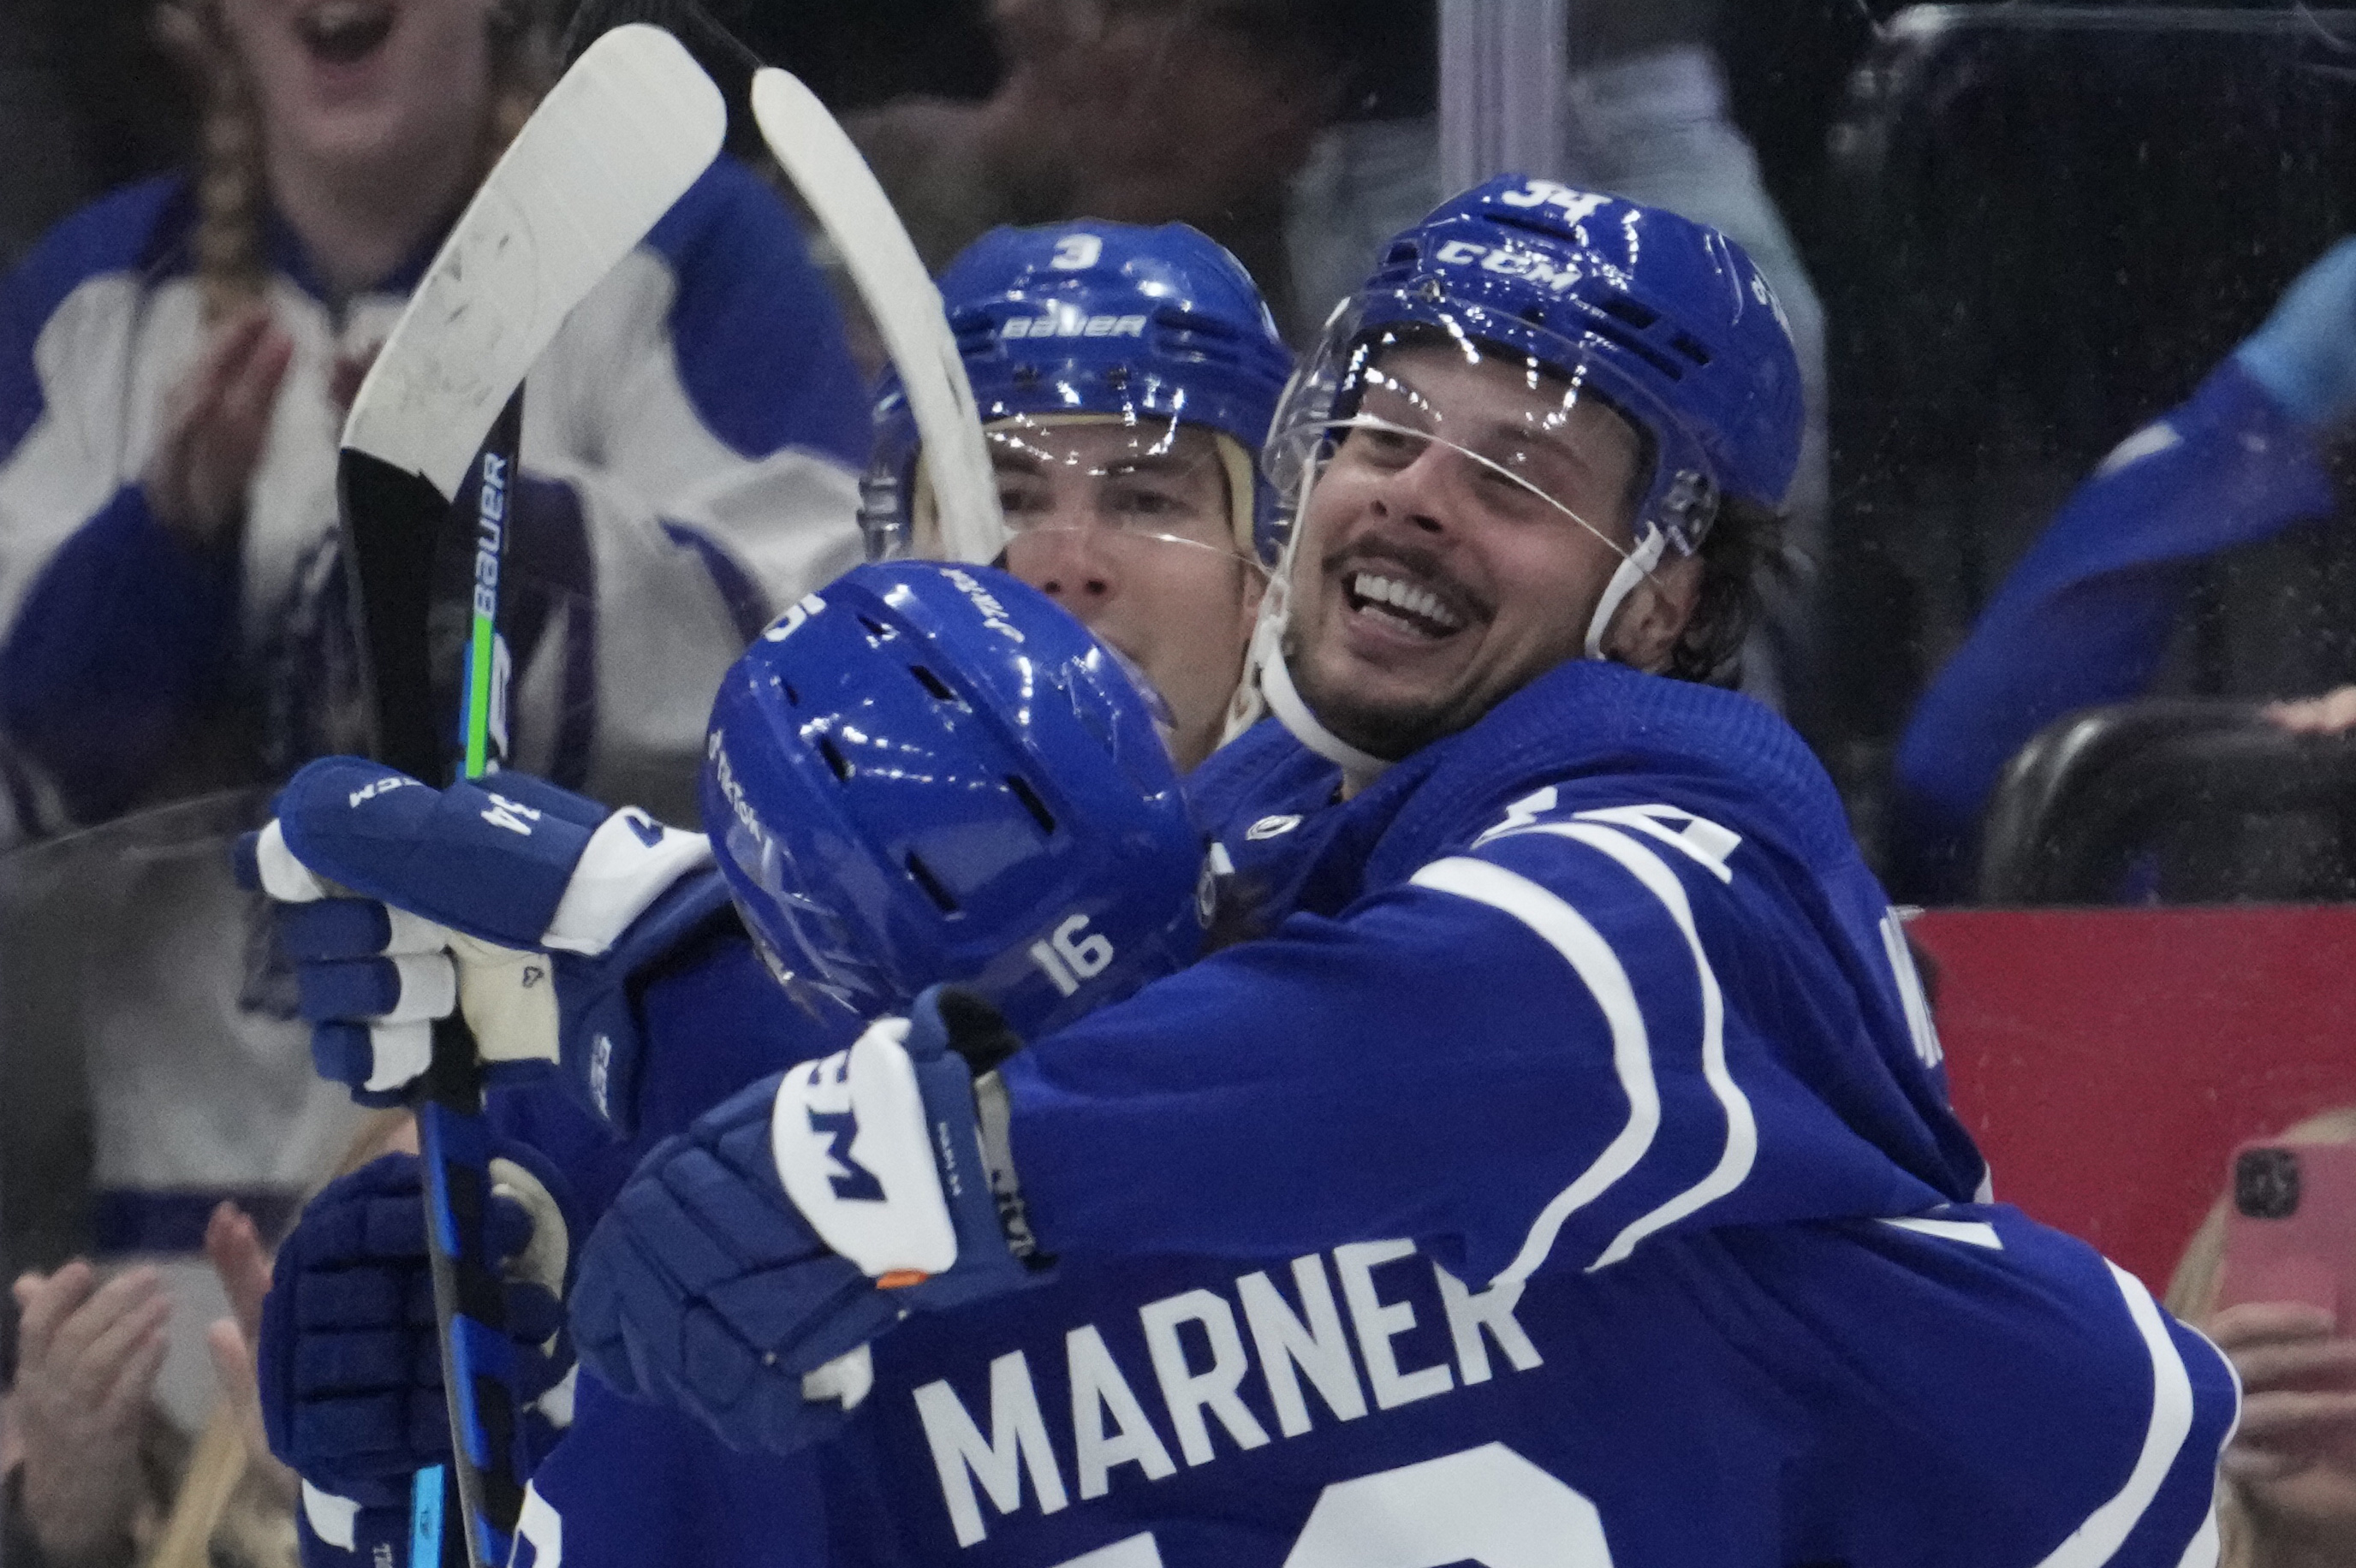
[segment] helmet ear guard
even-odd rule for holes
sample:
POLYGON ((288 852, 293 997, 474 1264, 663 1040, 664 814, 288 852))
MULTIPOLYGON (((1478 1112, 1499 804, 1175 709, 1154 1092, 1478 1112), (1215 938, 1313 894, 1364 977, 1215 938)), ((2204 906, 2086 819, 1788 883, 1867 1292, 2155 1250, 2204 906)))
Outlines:
POLYGON ((1699 551, 1721 508, 1719 489, 1705 474, 1687 468, 1672 475, 1648 521, 1665 534, 1680 554, 1690 555, 1699 551))

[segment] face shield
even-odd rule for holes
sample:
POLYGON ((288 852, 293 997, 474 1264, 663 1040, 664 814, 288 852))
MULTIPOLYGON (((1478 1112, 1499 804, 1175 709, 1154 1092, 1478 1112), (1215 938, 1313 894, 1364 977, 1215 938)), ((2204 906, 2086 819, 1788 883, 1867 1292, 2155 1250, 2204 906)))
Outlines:
POLYGON ((1601 348, 1474 303, 1454 299, 1430 281, 1412 289, 1363 293, 1336 311, 1280 403, 1265 460, 1270 480, 1290 503, 1295 518, 1256 637, 1255 656, 1268 705, 1304 742, 1355 773, 1370 776, 1386 764, 1325 731, 1295 692, 1282 654, 1298 552, 1318 548, 1320 485, 1377 481, 1421 464, 1419 494, 1451 525, 1575 529, 1614 555, 1620 564, 1587 619, 1581 647, 1597 658, 1617 611, 1670 550, 1697 550, 1715 511, 1715 495, 1678 423, 1612 366, 1612 347, 1601 348))
MULTIPOLYGON (((1132 411, 1129 415, 1023 414, 993 420, 984 430, 1008 536, 1008 565, 1023 576, 1023 555, 1044 549, 1132 553, 1171 548, 1206 551, 1263 573, 1252 548, 1255 507, 1253 457, 1233 438, 1166 414, 1132 411)), ((921 461, 912 514, 917 539, 927 537, 934 506, 921 461)))

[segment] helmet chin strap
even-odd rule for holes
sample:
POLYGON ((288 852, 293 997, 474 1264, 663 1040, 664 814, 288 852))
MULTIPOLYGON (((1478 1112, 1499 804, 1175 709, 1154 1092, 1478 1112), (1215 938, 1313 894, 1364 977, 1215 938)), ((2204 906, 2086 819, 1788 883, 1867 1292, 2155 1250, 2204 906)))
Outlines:
POLYGON ((1392 765, 1390 762, 1355 748, 1325 728, 1313 715, 1293 685, 1280 645, 1260 667, 1261 689, 1270 710, 1287 731, 1310 750, 1340 766, 1353 787, 1363 787, 1392 765))
POLYGON ((1603 640, 1621 606, 1639 584, 1646 580, 1661 559, 1668 540, 1666 531, 1655 525, 1629 555, 1624 555, 1597 603, 1586 633, 1583 653, 1587 659, 1604 659, 1603 640))
POLYGON ((1289 619, 1290 581, 1282 570, 1291 565, 1290 545, 1286 560, 1270 586, 1255 630, 1249 667, 1257 667, 1258 688, 1269 710, 1291 735, 1309 750, 1341 767, 1353 788, 1363 787, 1392 764, 1354 746, 1328 730, 1311 710, 1291 679, 1281 645, 1289 619))
MULTIPOLYGON (((1255 629, 1246 679, 1257 669, 1258 689, 1268 709, 1292 736, 1311 751, 1341 767, 1353 789, 1362 788, 1393 764, 1347 742, 1323 725, 1302 699, 1290 676, 1281 645, 1290 617, 1292 575, 1302 531, 1297 518, 1306 516, 1315 477, 1304 481, 1295 509, 1296 521, 1270 581, 1255 629)), ((1603 659, 1602 642, 1619 609, 1638 585, 1648 579, 1670 543, 1667 531, 1655 523, 1633 550, 1624 554, 1594 609, 1586 635, 1583 652, 1588 659, 1603 659)), ((1592 533, 1592 526, 1573 517, 1592 533)))

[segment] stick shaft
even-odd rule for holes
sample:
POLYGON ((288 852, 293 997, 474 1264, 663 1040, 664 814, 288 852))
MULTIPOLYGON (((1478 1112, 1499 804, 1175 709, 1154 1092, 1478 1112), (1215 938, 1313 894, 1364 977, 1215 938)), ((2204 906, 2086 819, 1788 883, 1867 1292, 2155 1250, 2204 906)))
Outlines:
MULTIPOLYGON (((484 1083, 477 1046, 463 1017, 455 1014, 434 1024, 432 1060, 417 1106, 422 1152, 428 1175, 428 1246, 446 1399, 453 1436, 451 1474, 459 1507, 444 1511, 450 1527, 463 1526, 465 1559, 477 1568, 506 1563, 523 1500, 513 1456, 517 1422, 512 1346, 506 1337, 504 1284, 485 1241, 490 1193, 487 1129, 482 1116, 484 1083)), ((471 557, 469 624, 461 674, 457 740, 460 778, 482 778, 506 763, 503 571, 512 520, 510 503, 520 440, 523 388, 511 394, 478 453, 466 549, 471 557)))

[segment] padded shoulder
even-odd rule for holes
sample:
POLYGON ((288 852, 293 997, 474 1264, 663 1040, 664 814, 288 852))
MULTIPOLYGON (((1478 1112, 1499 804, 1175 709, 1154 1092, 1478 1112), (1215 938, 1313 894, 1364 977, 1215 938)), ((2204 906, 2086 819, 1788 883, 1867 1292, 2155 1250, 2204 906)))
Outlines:
POLYGON ((1577 786, 1587 780, 1616 799, 1595 804, 1662 804, 1697 813, 1753 839, 1768 839, 1812 867, 1847 866, 1857 858, 1844 810, 1829 777, 1798 735, 1772 711, 1738 693, 1638 672, 1615 664, 1574 659, 1531 682, 1468 730, 1434 744, 1429 772, 1402 805, 1368 874, 1374 885, 1399 878, 1489 825, 1505 805, 1544 784, 1577 786))

